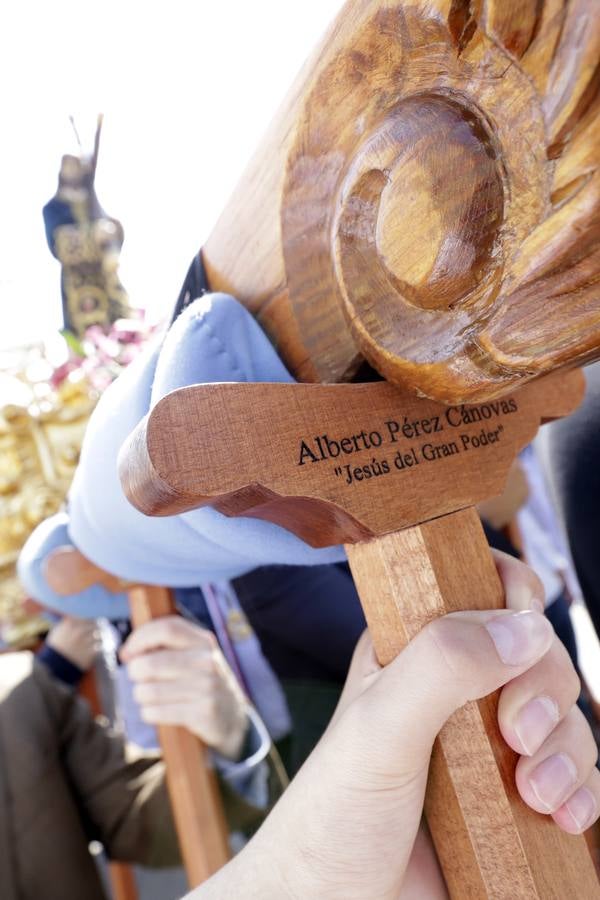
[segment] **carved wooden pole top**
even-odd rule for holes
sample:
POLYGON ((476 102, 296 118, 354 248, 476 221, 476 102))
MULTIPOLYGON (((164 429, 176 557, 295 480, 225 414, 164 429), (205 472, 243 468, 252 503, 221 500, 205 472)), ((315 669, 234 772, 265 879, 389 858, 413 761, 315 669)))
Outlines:
MULTIPOLYGON (((303 70, 202 252, 209 286, 233 294, 257 316, 295 377, 312 385, 195 385, 163 398, 126 443, 119 463, 124 490, 133 503, 150 515, 170 515, 208 503, 228 515, 251 515, 279 523, 314 544, 357 542, 427 520, 424 526, 348 547, 379 653, 397 652, 434 593, 440 598, 436 613, 479 598, 501 603, 501 591, 474 511, 445 515, 498 491, 515 455, 533 436, 541 419, 568 413, 581 390, 577 377, 533 378, 595 358, 600 350, 600 20, 596 0, 349 0, 303 70), (360 381, 366 360, 389 384, 331 385, 343 381, 360 381)), ((583 845, 528 817, 514 795, 511 760, 497 738, 494 711, 486 700, 444 741, 441 768, 434 762, 430 819, 453 897, 598 896, 596 879, 583 845)))
POLYGON ((550 370, 597 357, 600 340, 600 17, 596 0, 369 0, 350 0, 302 75, 202 253, 212 288, 230 290, 256 313, 299 380, 332 382, 354 379, 365 359, 387 380, 444 403, 476 402, 497 397, 550 370))

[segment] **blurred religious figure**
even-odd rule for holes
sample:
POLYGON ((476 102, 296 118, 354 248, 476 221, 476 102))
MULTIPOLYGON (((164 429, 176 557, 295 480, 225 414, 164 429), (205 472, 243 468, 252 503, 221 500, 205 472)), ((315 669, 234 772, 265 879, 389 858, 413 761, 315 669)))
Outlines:
POLYGON ((83 337, 87 328, 96 325, 107 328, 118 319, 131 317, 132 313, 126 292, 118 276, 118 260, 124 237, 123 228, 119 221, 107 215, 100 205, 94 187, 102 120, 99 115, 97 125, 92 155, 83 152, 78 156, 69 154, 62 156, 57 192, 42 209, 48 245, 53 255, 60 261, 62 269, 61 282, 64 328, 79 337, 83 337))

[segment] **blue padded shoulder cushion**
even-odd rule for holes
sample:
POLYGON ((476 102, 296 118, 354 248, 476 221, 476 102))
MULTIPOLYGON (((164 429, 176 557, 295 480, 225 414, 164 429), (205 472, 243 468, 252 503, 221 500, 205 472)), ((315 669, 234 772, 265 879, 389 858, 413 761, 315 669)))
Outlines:
POLYGON ((55 515, 40 524, 28 539, 19 556, 17 567, 19 577, 28 595, 53 612, 63 615, 84 618, 107 618, 111 620, 129 619, 129 610, 127 597, 124 593, 112 594, 100 585, 93 586, 79 593, 66 596, 57 595, 47 583, 44 569, 45 561, 52 551, 60 547, 73 545, 68 534, 68 515, 63 512, 55 515))
POLYGON ((128 503, 122 491, 117 472, 117 456, 122 443, 155 403, 172 390, 193 384, 215 382, 289 382, 293 380, 255 319, 231 296, 210 293, 190 305, 171 326, 161 345, 149 349, 116 380, 102 397, 91 418, 82 449, 81 458, 71 490, 69 534, 74 544, 94 563, 122 578, 175 587, 197 586, 203 580, 227 580, 268 564, 311 565, 338 562, 346 558, 342 547, 316 550, 277 525, 250 518, 228 518, 208 507, 168 518, 147 518, 128 503))

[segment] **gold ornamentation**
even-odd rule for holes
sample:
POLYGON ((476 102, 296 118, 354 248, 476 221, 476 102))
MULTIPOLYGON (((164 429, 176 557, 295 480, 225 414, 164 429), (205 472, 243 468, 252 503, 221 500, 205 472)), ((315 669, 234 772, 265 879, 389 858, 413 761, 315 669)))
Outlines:
MULTIPOLYGON (((7 404, 0 409, 0 627, 3 639, 13 646, 27 645, 32 637, 48 629, 46 621, 26 608, 26 596, 17 579, 15 565, 22 546, 36 526, 59 510, 68 490, 75 470, 86 425, 97 398, 96 392, 85 378, 75 376, 64 381, 54 390, 46 383, 29 383, 27 377, 28 357, 22 367, 11 375, 16 391, 27 385, 30 401, 22 404, 7 404)), ((37 357, 39 351, 31 350, 30 357, 37 357)))

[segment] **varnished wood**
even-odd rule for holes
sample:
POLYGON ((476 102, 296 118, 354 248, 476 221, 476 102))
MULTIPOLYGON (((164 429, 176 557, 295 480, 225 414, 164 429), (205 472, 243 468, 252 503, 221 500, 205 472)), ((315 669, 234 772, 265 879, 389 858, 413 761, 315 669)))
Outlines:
POLYGON ((125 492, 132 503, 147 515, 170 515, 208 504, 228 515, 254 516, 278 523, 314 546, 360 541, 432 519, 500 494, 517 453, 534 438, 541 421, 569 413, 581 402, 584 384, 580 371, 549 377, 529 384, 516 395, 475 407, 449 407, 418 399, 385 382, 344 385, 262 384, 210 384, 180 389, 161 400, 124 446, 119 463, 125 492))
MULTIPOLYGON (((159 739, 166 766, 168 787, 183 860, 190 887, 201 884, 222 867, 229 859, 228 831, 215 774, 206 757, 206 749, 198 738, 183 727, 158 726, 159 739)), ((175 608, 171 591, 163 587, 135 585, 130 589, 129 594, 132 621, 135 628, 153 619, 175 613, 175 608)))
POLYGON ((109 866, 111 887, 113 892, 113 900, 135 900, 139 897, 134 872, 131 866, 127 864, 111 862, 109 866))
MULTIPOLYGON (((293 373, 303 382, 359 381, 366 359, 381 376, 415 394, 453 405, 489 401, 514 391, 541 374, 597 358, 600 353, 600 116, 600 21, 596 0, 349 0, 304 68, 201 253, 211 288, 232 292, 258 317, 293 373)), ((493 700, 463 709, 445 730, 434 759, 428 801, 431 826, 453 898, 598 898, 600 894, 582 839, 568 837, 516 799, 511 780, 514 761, 497 740, 493 700)), ((218 460, 210 492, 200 470, 206 460, 182 450, 179 473, 157 464, 155 436, 176 455, 185 441, 200 441, 207 421, 238 435, 232 416, 215 409, 202 419, 194 392, 185 427, 173 432, 178 400, 157 409, 153 438, 151 417, 130 442, 121 472, 129 494, 154 514, 190 508, 216 489, 231 492, 219 509, 272 518, 307 537, 307 521, 326 540, 361 541, 366 532, 331 512, 331 478, 308 487, 326 495, 319 506, 286 489, 278 457, 265 483, 260 463, 278 443, 279 416, 272 414, 263 444, 233 440, 225 461, 242 469, 246 486, 218 481, 225 473, 218 460), (243 456, 250 445, 256 453, 251 468, 243 456)), ((382 659, 398 651, 426 618, 463 602, 468 606, 500 603, 498 580, 471 514, 464 511, 366 543, 354 543, 347 549, 382 659)), ((442 505, 460 486, 465 505, 472 502, 482 463, 493 470, 492 458, 480 453, 470 478, 449 469, 437 511, 416 466, 400 484, 414 505, 413 522, 449 511, 442 505)), ((385 531, 399 527, 398 502, 367 488, 372 502, 356 503, 350 518, 385 531), (392 510, 391 521, 382 526, 373 499, 392 510)), ((236 412, 247 427, 250 407, 236 412)))
MULTIPOLYGON (((427 819, 452 897, 461 900, 469 896, 500 900, 600 898, 600 889, 584 838, 566 835, 548 818, 529 810, 519 798, 513 777, 517 756, 506 744, 499 733, 496 715, 497 695, 461 707, 441 732, 434 751, 426 804, 427 819)), ((348 557, 380 662, 388 663, 427 622, 445 613, 463 609, 503 608, 503 592, 476 512, 466 510, 368 543, 347 546, 348 557)))
MULTIPOLYGON (((429 619, 462 608, 492 608, 504 605, 501 587, 475 510, 463 508, 500 492, 518 451, 532 440, 541 422, 568 414, 581 400, 584 382, 579 371, 544 378, 524 387, 515 397, 474 407, 448 407, 415 398, 391 385, 210 384, 181 389, 161 400, 124 447, 119 465, 128 497, 147 514, 172 514, 207 504, 229 515, 250 515, 276 522, 318 547, 343 540, 380 661, 387 664, 429 619), (389 460, 390 473, 363 478, 375 452, 378 461, 389 460), (423 447, 448 447, 453 443, 462 449, 428 459, 423 447), (361 447, 378 432, 386 437, 379 449, 361 447), (396 470, 392 462, 396 454, 415 463, 396 470), (477 447, 471 445, 482 433, 499 437, 477 447), (347 455, 353 475, 336 472, 347 455), (388 534, 380 540, 364 541, 367 536, 388 534)), ((433 762, 427 805, 428 819, 453 898, 563 898, 576 886, 591 898, 600 896, 585 840, 563 835, 551 820, 532 812, 521 802, 514 785, 515 754, 504 744, 497 727, 495 698, 487 698, 458 712, 442 733, 433 762)))
MULTIPOLYGON (((199 739, 183 727, 159 726, 157 730, 166 768, 168 789, 184 865, 190 888, 199 885, 222 867, 229 859, 228 831, 215 774, 208 761, 206 748, 199 739)), ((75 548, 66 546, 55 549, 45 563, 45 573, 51 588, 61 595, 77 593, 96 584, 100 584, 112 593, 128 591, 132 624, 137 627, 156 618, 177 613, 171 591, 166 588, 125 582, 96 566, 75 548)))
POLYGON ((291 368, 303 380, 336 381, 353 379, 364 357, 388 380, 447 403, 475 402, 496 397, 542 373, 597 356, 600 339, 600 125, 600 20, 596 0, 349 0, 300 75, 202 252, 211 287, 231 291, 257 315, 291 368))

